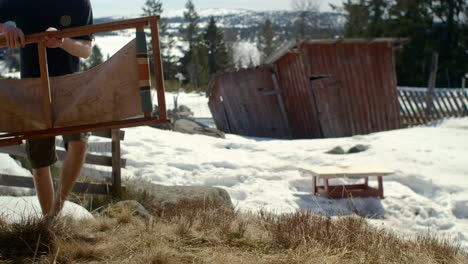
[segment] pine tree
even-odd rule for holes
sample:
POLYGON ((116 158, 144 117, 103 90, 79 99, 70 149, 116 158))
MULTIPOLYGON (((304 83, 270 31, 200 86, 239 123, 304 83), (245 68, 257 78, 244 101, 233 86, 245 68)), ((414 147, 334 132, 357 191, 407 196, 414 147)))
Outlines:
POLYGON ((104 62, 104 58, 102 53, 101 50, 98 45, 94 45, 92 49, 92 53, 90 57, 86 60, 82 62, 81 66, 82 70, 88 70, 97 66, 103 63, 104 62))
POLYGON ((209 23, 209 24, 204 34, 204 43, 207 48, 208 56, 209 74, 211 75, 223 70, 227 69, 229 65, 229 56, 228 51, 224 42, 224 35, 222 31, 217 27, 216 20, 212 16, 209 23))
POLYGON ((371 37, 383 37, 385 34, 385 18, 384 16, 389 5, 389 0, 368 0, 368 1, 367 5, 370 12, 370 23, 368 32, 368 36, 371 37))
POLYGON ((468 69, 467 59, 468 41, 467 37, 468 29, 465 13, 468 6, 467 0, 393 0, 348 0, 344 5, 344 9, 348 19, 345 28, 347 37, 404 37, 412 40, 397 55, 397 71, 400 84, 412 86, 426 86, 430 74, 429 70, 433 51, 439 53, 439 68, 437 80, 437 87, 453 87, 461 85, 461 81, 468 69))
POLYGON ((263 25, 262 25, 260 33, 258 38, 258 42, 257 46, 261 54, 261 63, 265 63, 266 59, 270 57, 275 51, 277 48, 277 42, 275 38, 274 26, 271 20, 267 19, 263 25))
POLYGON ((317 0, 292 0, 292 6, 293 10, 297 13, 297 18, 294 23, 295 33, 297 39, 306 39, 314 36, 312 30, 318 31, 319 27, 318 22, 320 13, 319 12, 319 5, 317 0))
POLYGON ((344 9, 347 21, 345 28, 345 37, 350 38, 359 37, 363 37, 367 36, 368 32, 369 22, 370 13, 367 7, 366 8, 365 0, 360 0, 356 1, 352 0, 347 0, 343 5, 343 9, 344 9))
POLYGON ((189 45, 189 49, 191 49, 198 39, 199 31, 199 22, 200 18, 198 14, 195 9, 195 7, 192 1, 193 0, 188 0, 185 6, 186 10, 184 14, 185 25, 181 28, 181 33, 183 34, 184 38, 188 43, 189 45))
POLYGON ((467 0, 437 0, 432 6, 432 10, 440 22, 435 22, 436 26, 434 30, 434 36, 438 41, 437 46, 439 55, 439 69, 438 82, 439 86, 449 87, 460 86, 461 84, 461 80, 466 72, 468 72, 468 66, 466 62, 468 58, 467 49, 468 51, 468 43, 466 40, 466 25, 463 20, 463 14, 468 5, 467 0))
MULTIPOLYGON (((161 52, 163 67, 164 79, 168 80, 173 79, 176 73, 175 57, 171 54, 171 50, 175 44, 173 39, 173 35, 169 34, 167 28, 167 19, 161 18, 159 22, 159 30, 161 37, 161 52)), ((143 16, 161 16, 163 12, 163 6, 161 0, 147 0, 142 8, 143 16)), ((149 42, 148 50, 150 57, 153 57, 153 53, 152 46, 149 42)), ((153 60, 150 61, 151 70, 153 71, 154 67, 153 60)), ((147 33, 148 41, 150 41, 151 36, 147 33)))
POLYGON ((180 61, 181 66, 181 70, 184 75, 188 76, 187 81, 193 85, 196 90, 202 90, 207 87, 209 77, 208 52, 206 48, 198 26, 200 18, 196 10, 192 0, 188 0, 186 4, 186 10, 184 13, 184 24, 181 29, 181 33, 184 39, 188 44, 188 49, 180 61))

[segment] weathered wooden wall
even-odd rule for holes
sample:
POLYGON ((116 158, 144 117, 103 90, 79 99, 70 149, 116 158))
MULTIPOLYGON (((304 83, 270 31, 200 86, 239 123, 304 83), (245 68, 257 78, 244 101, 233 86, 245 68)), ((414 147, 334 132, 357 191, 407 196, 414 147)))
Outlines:
POLYGON ((317 111, 319 116, 323 137, 339 137, 360 134, 366 134, 400 128, 400 120, 398 104, 397 87, 393 44, 386 42, 370 42, 366 43, 352 42, 343 42, 334 44, 309 43, 303 44, 303 53, 307 56, 309 70, 308 75, 313 78, 321 76, 325 78, 315 81, 311 81, 310 86, 318 103, 317 111))
POLYGON ((218 129, 228 133, 256 137, 289 138, 288 124, 285 121, 277 100, 278 93, 275 89, 274 82, 272 78, 272 71, 269 66, 260 68, 233 73, 229 73, 222 76, 213 83, 213 88, 210 97, 209 106, 218 129))

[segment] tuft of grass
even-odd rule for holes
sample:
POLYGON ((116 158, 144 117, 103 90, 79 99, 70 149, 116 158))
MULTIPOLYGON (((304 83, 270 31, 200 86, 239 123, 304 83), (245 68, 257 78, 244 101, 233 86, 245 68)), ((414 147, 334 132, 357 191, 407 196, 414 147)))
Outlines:
POLYGON ((18 223, 8 224, 5 220, 0 221, 0 259, 6 259, 20 262, 29 258, 36 259, 42 256, 47 255, 55 250, 57 243, 56 230, 60 228, 55 220, 47 219, 39 219, 31 217, 24 219, 18 223))

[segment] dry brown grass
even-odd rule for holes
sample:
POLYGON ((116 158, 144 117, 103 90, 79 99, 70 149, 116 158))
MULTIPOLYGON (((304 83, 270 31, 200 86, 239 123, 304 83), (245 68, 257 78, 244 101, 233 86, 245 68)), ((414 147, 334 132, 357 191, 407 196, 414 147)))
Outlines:
POLYGON ((293 214, 275 215, 264 212, 257 214, 248 214, 221 208, 216 204, 205 201, 185 201, 172 208, 153 210, 155 217, 149 222, 125 213, 107 216, 96 216, 96 220, 80 222, 66 220, 59 223, 28 222, 18 225, 0 224, 0 247, 3 263, 148 263, 162 264, 183 263, 289 263, 412 263, 468 263, 468 256, 449 240, 443 240, 428 236, 423 236, 413 239, 402 239, 383 231, 370 227, 365 220, 355 217, 332 219, 314 215, 308 212, 298 212, 293 214), (7 244, 7 238, 17 242, 7 244), (36 251, 37 241, 41 241, 36 251))

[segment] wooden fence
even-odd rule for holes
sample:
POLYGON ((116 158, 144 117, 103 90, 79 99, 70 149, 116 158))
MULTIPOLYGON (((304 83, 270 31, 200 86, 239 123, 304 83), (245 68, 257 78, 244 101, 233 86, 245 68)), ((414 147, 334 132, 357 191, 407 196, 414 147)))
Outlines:
POLYGON ((409 88, 403 87, 399 89, 399 99, 402 124, 405 127, 424 124, 434 121, 450 117, 464 117, 468 116, 468 89, 435 89, 431 95, 426 88, 409 88))
MULTIPOLYGON (((120 145, 120 141, 124 139, 124 132, 117 129, 110 131, 106 131, 92 132, 93 136, 98 137, 111 139, 111 141, 103 142, 90 142, 88 148, 88 152, 82 172, 82 175, 79 180, 81 181, 85 180, 99 183, 77 182, 73 190, 75 193, 100 194, 106 195, 113 194, 120 197, 122 191, 121 180, 121 168, 125 168, 127 160, 121 159, 120 145)), ((34 188, 33 178, 29 177, 0 174, 0 185, 11 187, 34 188)), ((5 147, 0 148, 0 153, 3 153, 18 157, 26 157, 26 153, 24 144, 20 145, 5 147)), ((63 146, 63 141, 60 139, 56 139, 57 153, 59 160, 56 166, 61 167, 62 163, 66 156, 66 152, 63 146)))

